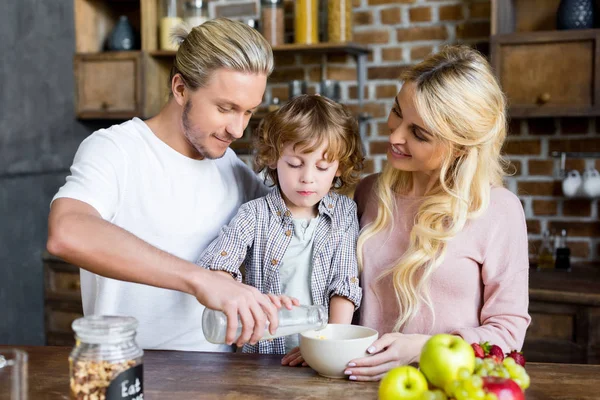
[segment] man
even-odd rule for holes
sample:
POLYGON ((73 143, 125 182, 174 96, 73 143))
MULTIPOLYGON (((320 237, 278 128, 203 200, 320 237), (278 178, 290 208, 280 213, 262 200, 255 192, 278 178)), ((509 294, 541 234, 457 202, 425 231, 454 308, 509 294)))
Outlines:
POLYGON ((237 283, 232 279, 196 266, 193 262, 233 216, 242 203, 265 194, 265 189, 255 174, 242 163, 228 147, 232 141, 241 137, 252 113, 260 104, 273 63, 272 50, 262 36, 244 24, 223 19, 206 22, 189 33, 183 30, 174 35, 180 43, 171 75, 171 97, 159 114, 145 122, 137 118, 96 132, 83 141, 76 155, 66 183, 53 199, 49 219, 48 252, 81 267, 82 302, 85 314, 132 315, 140 322, 137 339, 142 348, 207 351, 230 350, 229 346, 216 346, 205 341, 201 327, 203 305, 225 312, 228 317, 227 343, 233 342, 238 316, 244 328, 236 344, 255 343, 261 337, 268 319, 272 333, 277 328, 277 308, 267 297, 254 288, 237 283))

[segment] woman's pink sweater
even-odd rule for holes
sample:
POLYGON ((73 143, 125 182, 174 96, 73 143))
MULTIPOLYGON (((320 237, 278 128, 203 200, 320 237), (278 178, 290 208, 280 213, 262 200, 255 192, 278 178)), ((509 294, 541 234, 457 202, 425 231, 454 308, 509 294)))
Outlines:
MULTIPOLYGON (((449 242, 443 262, 434 272, 429 283, 429 290, 434 313, 424 304, 420 304, 417 315, 400 329, 401 333, 418 333, 425 334, 448 333, 460 335, 469 343, 485 341, 499 345, 506 352, 513 349, 521 349, 530 319, 528 312, 528 251, 526 223, 521 203, 515 195, 505 188, 492 188, 489 209, 477 219, 468 221, 463 231, 449 242)), ((379 276, 391 267, 407 249, 410 233, 421 198, 397 196, 393 230, 382 231, 364 245, 364 269, 362 273, 363 300, 360 312, 360 324, 379 330, 380 335, 391 332, 399 312, 390 274, 378 281, 379 276)), ((377 214, 377 200, 374 195, 374 184, 378 175, 371 175, 360 183, 355 193, 361 229, 373 221, 377 214)))

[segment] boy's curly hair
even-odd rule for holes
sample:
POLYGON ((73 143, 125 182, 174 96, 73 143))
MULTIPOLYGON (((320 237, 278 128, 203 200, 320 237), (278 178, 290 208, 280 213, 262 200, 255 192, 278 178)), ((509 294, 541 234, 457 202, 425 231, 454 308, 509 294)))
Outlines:
POLYGON ((339 191, 343 188, 345 191, 353 189, 360 178, 364 157, 356 119, 344 106, 325 97, 314 95, 301 95, 292 99, 276 111, 268 114, 259 124, 255 138, 256 155, 255 160, 255 168, 257 172, 265 171, 274 184, 278 186, 277 169, 269 167, 276 164, 282 154, 284 146, 290 144, 306 153, 314 152, 324 141, 328 143, 325 156, 328 162, 339 160, 340 177, 334 181, 333 189, 339 191))

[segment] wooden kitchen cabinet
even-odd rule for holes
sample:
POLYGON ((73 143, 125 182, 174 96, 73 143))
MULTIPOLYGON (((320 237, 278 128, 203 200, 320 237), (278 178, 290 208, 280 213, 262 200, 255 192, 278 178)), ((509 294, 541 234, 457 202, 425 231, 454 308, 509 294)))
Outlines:
POLYGON ((143 69, 142 52, 124 52, 126 53, 92 54, 75 55, 74 65, 77 91, 76 96, 77 118, 93 118, 126 119, 134 115, 143 115, 144 106, 143 69))
POLYGON ((46 345, 57 346, 71 346, 75 343, 74 336, 71 326, 72 322, 76 319, 83 316, 81 297, 80 284, 79 268, 51 255, 45 251, 43 255, 44 275, 44 295, 45 327, 46 345))
POLYGON ((531 117, 584 116, 600 116, 600 83, 598 79, 600 72, 600 29, 556 31, 556 13, 560 0, 493 0, 492 8, 491 62, 508 99, 510 116, 520 118, 531 117))
POLYGON ((557 270, 539 271, 531 270, 529 296, 530 300, 529 309, 532 321, 527 333, 523 350, 527 361, 544 362, 579 363, 600 364, 600 268, 589 267, 574 267, 572 272, 557 270))
POLYGON ((154 56, 150 53, 157 50, 157 28, 159 0, 74 0, 75 26, 75 46, 74 67, 76 91, 76 116, 81 119, 112 119, 123 120, 135 117, 147 118, 156 114, 165 102, 169 92, 168 78, 173 61, 154 56), (105 51, 105 42, 121 15, 126 15, 135 32, 140 33, 137 43, 138 50, 125 52, 115 51, 105 51))

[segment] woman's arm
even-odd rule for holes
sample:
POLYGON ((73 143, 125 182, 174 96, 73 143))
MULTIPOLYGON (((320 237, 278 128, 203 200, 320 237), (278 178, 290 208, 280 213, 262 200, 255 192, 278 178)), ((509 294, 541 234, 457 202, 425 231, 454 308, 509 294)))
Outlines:
POLYGON ((529 266, 526 222, 521 203, 517 197, 506 189, 495 189, 493 199, 490 205, 489 219, 486 229, 485 253, 481 268, 481 275, 483 286, 483 303, 480 313, 480 326, 460 328, 450 332, 462 337, 469 343, 485 341, 498 345, 506 352, 516 349, 520 350, 524 341, 526 331, 531 319, 528 313, 528 286, 529 266))

